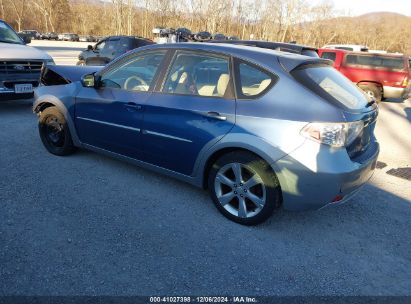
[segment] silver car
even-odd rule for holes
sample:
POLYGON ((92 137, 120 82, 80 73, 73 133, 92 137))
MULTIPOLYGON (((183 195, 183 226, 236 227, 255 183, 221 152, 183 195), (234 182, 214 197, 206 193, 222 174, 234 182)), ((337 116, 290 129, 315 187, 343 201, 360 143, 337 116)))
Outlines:
POLYGON ((214 203, 223 215, 236 222, 247 225, 261 223, 281 207, 291 210, 316 209, 345 202, 367 182, 373 173, 380 148, 373 134, 378 112, 377 104, 331 66, 332 61, 258 48, 223 44, 183 43, 185 44, 152 45, 127 53, 102 68, 64 67, 50 66, 43 70, 42 80, 44 85, 37 90, 34 110, 39 116, 40 137, 47 150, 55 155, 69 155, 78 147, 104 153, 172 176, 209 190, 214 203))

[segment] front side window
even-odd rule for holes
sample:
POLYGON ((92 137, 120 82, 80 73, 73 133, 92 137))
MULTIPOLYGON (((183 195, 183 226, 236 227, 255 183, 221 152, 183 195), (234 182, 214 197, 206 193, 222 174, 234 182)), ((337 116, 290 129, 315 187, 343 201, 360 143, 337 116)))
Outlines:
POLYGON ((198 54, 189 52, 178 52, 173 62, 163 88, 163 92, 167 93, 188 95, 224 97, 230 81, 229 64, 229 60, 227 58, 211 55, 198 54))
POLYGON ((95 49, 95 50, 100 51, 103 49, 106 43, 106 40, 102 41, 100 43, 96 44, 95 49))
POLYGON ((107 73, 103 74, 100 80, 100 86, 104 87, 121 89, 133 91, 148 91, 152 84, 157 71, 165 55, 166 51, 158 51, 139 55, 129 59, 128 61, 119 67, 109 71, 107 73))
POLYGON ((330 66, 319 65, 317 66, 313 66, 303 67, 293 71, 292 74, 298 81, 328 101, 333 101, 338 103, 349 109, 357 110, 360 109, 365 108, 369 100, 367 98, 363 92, 347 78, 330 66))
POLYGON ((245 97, 254 97, 264 93, 271 86, 273 81, 272 77, 269 73, 262 70, 256 67, 250 65, 246 63, 239 63, 240 93, 245 97))

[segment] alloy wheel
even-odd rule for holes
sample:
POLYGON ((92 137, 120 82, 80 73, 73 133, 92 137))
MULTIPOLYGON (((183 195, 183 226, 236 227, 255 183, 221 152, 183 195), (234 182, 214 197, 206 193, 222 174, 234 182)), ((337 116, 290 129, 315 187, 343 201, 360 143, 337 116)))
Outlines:
POLYGON ((266 203, 266 187, 262 179, 258 173, 250 167, 241 163, 229 163, 221 168, 217 173, 214 181, 216 197, 223 208, 233 215, 242 218, 247 218, 255 216, 262 210, 266 203))

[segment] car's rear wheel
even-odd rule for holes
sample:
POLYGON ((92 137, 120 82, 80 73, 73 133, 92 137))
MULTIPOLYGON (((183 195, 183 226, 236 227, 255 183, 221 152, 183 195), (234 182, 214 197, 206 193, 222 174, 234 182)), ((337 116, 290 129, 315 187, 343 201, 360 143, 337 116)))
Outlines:
POLYGON ((75 150, 67 123, 63 115, 56 107, 52 106, 47 108, 40 114, 38 127, 41 140, 46 149, 51 153, 59 156, 63 156, 68 155, 74 152, 75 150))
POLYGON ((281 201, 281 189, 277 178, 271 167, 262 159, 250 153, 242 151, 236 151, 224 155, 213 164, 208 177, 208 187, 214 203, 220 212, 228 218, 238 223, 245 225, 255 225, 263 222, 272 215, 274 211, 280 207, 281 201))
POLYGON ((380 88, 378 86, 369 84, 371 85, 359 85, 360 88, 371 98, 375 100, 377 101, 375 102, 380 102, 382 99, 382 92, 380 88))

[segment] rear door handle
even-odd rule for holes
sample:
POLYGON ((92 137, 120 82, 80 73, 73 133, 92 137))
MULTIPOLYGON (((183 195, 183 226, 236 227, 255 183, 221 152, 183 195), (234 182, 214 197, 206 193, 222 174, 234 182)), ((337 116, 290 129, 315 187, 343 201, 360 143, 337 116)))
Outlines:
POLYGON ((133 102, 127 102, 129 103, 125 104, 126 109, 130 111, 137 111, 142 110, 142 105, 137 104, 133 102))
POLYGON ((223 121, 226 121, 228 117, 220 115, 220 113, 214 111, 210 111, 206 113, 205 116, 211 118, 223 121))

